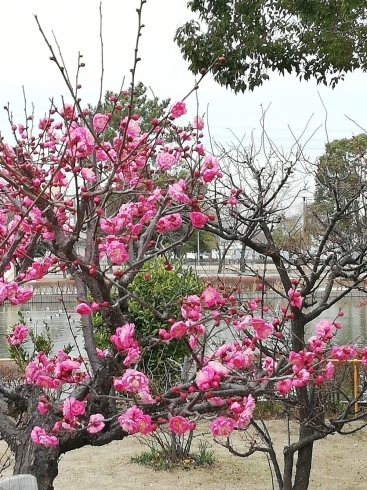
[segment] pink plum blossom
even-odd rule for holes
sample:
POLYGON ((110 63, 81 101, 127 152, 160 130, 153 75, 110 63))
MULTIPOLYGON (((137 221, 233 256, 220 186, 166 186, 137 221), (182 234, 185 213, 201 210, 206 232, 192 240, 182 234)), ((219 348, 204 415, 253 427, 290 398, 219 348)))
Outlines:
POLYGON ((209 286, 203 290, 201 294, 201 298, 203 305, 207 308, 212 308, 217 306, 221 304, 223 300, 216 288, 209 286))
POLYGON ((305 386, 308 382, 310 378, 310 372, 305 369, 301 369, 297 371, 296 371, 293 378, 292 379, 292 385, 295 387, 300 387, 305 386))
POLYGON ((302 307, 303 299, 300 292, 292 288, 288 290, 288 297, 290 301, 289 302, 291 306, 299 309, 302 307))
POLYGON ((86 180, 92 182, 96 182, 97 179, 96 176, 95 172, 91 169, 86 167, 83 167, 81 171, 81 176, 86 180))
POLYGON ((69 141, 68 145, 72 153, 76 158, 80 159, 88 157, 94 150, 94 139, 91 133, 85 128, 80 126, 76 126, 70 133, 69 141))
POLYGON ((149 380, 146 375, 139 371, 132 369, 127 369, 121 378, 114 378, 114 386, 116 390, 121 391, 126 391, 134 393, 137 393, 148 389, 149 384, 149 380))
POLYGON ((233 419, 222 416, 220 416, 210 423, 210 429, 214 437, 227 436, 228 436, 232 433, 234 429, 235 423, 233 419))
POLYGON ((156 160, 157 165, 160 169, 164 170, 168 170, 169 169, 177 163, 176 156, 171 153, 165 151, 161 151, 163 152, 158 153, 156 160))
POLYGON ((174 416, 170 418, 169 422, 169 426, 170 430, 179 435, 181 435, 193 429, 192 423, 184 417, 180 416, 174 416))
POLYGON ((43 415, 45 415, 48 411, 49 407, 49 403, 46 397, 45 396, 41 396, 38 403, 37 408, 39 412, 43 415))
POLYGON ((66 103, 65 103, 60 111, 61 116, 68 120, 74 119, 76 115, 75 110, 73 105, 66 103))
POLYGON ((200 212, 191 212, 189 216, 193 227, 198 228, 203 228, 203 226, 207 223, 208 219, 208 217, 204 214, 200 212))
POLYGON ((127 367, 128 366, 137 362, 139 359, 141 355, 141 351, 139 346, 137 344, 136 347, 128 348, 126 352, 126 356, 123 362, 123 365, 127 367))
POLYGON ((179 322, 176 322, 171 326, 169 334, 171 338, 180 338, 184 336, 187 332, 187 327, 186 323, 182 321, 177 321, 179 322))
POLYGON ((210 388, 217 388, 221 377, 228 375, 228 369, 220 363, 216 361, 210 361, 207 365, 197 372, 195 380, 197 387, 202 390, 206 390, 210 388))
POLYGON ((209 404, 213 405, 214 406, 223 406, 225 403, 225 399, 224 401, 221 397, 215 396, 213 396, 208 399, 209 404))
POLYGON ((109 119, 109 117, 105 114, 98 113, 94 115, 93 120, 93 126, 96 131, 99 132, 103 131, 106 127, 108 123, 109 119))
POLYGON ((65 419, 72 419, 76 416, 84 415, 85 411, 85 404, 82 402, 73 398, 74 397, 69 397, 64 400, 63 407, 63 415, 65 419))
POLYGON ((276 364, 273 358, 266 356, 263 361, 262 364, 262 368, 266 371, 268 375, 271 375, 273 372, 276 364))
POLYGON ((237 428, 242 429, 246 428, 249 424, 253 415, 253 411, 255 407, 255 401, 251 394, 247 396, 249 397, 244 397, 243 400, 242 405, 243 409, 236 421, 235 425, 237 428))
POLYGON ((252 316, 248 315, 246 315, 246 316, 237 322, 236 322, 234 326, 237 331, 242 331, 246 329, 249 325, 251 325, 252 316))
POLYGON ((141 130, 138 121, 132 118, 125 117, 121 122, 119 128, 122 131, 126 131, 127 136, 131 138, 135 138, 140 134, 141 130))
POLYGON ((116 346, 118 350, 123 350, 128 349, 133 346, 135 342, 134 339, 134 335, 135 327, 134 323, 127 323, 121 327, 117 327, 115 334, 110 337, 111 342, 116 346))
POLYGON ((214 382, 216 388, 220 379, 220 376, 216 374, 215 370, 214 369, 209 367, 210 366, 206 366, 197 372, 195 380, 197 387, 202 390, 206 390, 212 387, 214 382))
POLYGON ((54 447, 58 445, 58 440, 56 436, 48 434, 46 432, 44 429, 38 426, 36 426, 32 429, 31 434, 31 439, 35 444, 39 445, 43 445, 49 447, 54 447))
POLYGON ((76 313, 77 313, 83 316, 84 315, 89 315, 92 313, 92 309, 91 308, 88 304, 84 303, 79 303, 76 308, 76 313))
POLYGON ((184 318, 189 320, 196 321, 200 320, 201 316, 201 303, 200 298, 196 295, 189 295, 185 300, 181 308, 181 313, 184 318))
POLYGON ((204 121, 203 117, 199 116, 195 116, 192 125, 193 129, 198 129, 199 131, 203 130, 204 126, 204 121))
POLYGON ((326 364, 325 369, 325 377, 327 380, 331 380, 333 377, 334 376, 335 368, 334 364, 330 361, 326 364))
POLYGON ((256 335, 259 339, 264 340, 266 339, 273 333, 274 329, 272 325, 266 322, 264 318, 258 317, 253 317, 251 320, 251 325, 252 327, 255 331, 256 335))
POLYGON ((202 178, 205 183, 209 183, 218 175, 219 169, 219 163, 217 159, 212 155, 207 155, 202 166, 201 170, 201 174, 202 178))
POLYGON ((329 340, 333 338, 333 324, 328 320, 320 320, 316 325, 315 329, 318 336, 322 338, 323 341, 329 340))
POLYGON ((187 110, 186 105, 184 102, 180 101, 178 101, 171 106, 170 111, 171 116, 175 118, 178 118, 187 113, 187 110))
POLYGON ((145 415, 142 410, 135 405, 134 405, 125 412, 118 417, 119 424, 124 431, 131 434, 139 433, 146 434, 153 432, 154 428, 151 422, 151 418, 149 415, 145 415))
POLYGON ((178 213, 174 213, 167 216, 165 216, 159 219, 157 223, 156 228, 159 233, 167 233, 174 230, 178 229, 182 224, 182 218, 180 214, 178 213))
POLYGON ((7 342, 11 345, 18 345, 22 343, 28 335, 29 333, 29 329, 22 324, 18 324, 14 326, 14 328, 12 334, 6 336, 6 338, 7 342))
POLYGON ((250 300, 247 302, 249 310, 253 312, 257 310, 258 309, 258 305, 257 300, 256 302, 253 298, 253 300, 250 300))
POLYGON ((87 429, 86 429, 88 433, 97 433, 102 431, 105 425, 104 420, 104 416, 101 414, 97 413, 90 416, 88 424, 87 429))
POLYGON ((99 358, 103 359, 109 354, 109 350, 107 349, 103 350, 103 351, 97 347, 96 350, 97 354, 99 358))
POLYGON ((332 357, 340 361, 345 361, 349 359, 351 359, 355 357, 357 352, 356 348, 353 346, 346 345, 344 346, 333 347, 331 351, 331 357, 332 357))
POLYGON ((189 198, 187 194, 186 193, 186 184, 185 180, 181 179, 179 181, 171 185, 169 185, 168 192, 169 196, 173 199, 172 200, 178 203, 187 203, 189 202, 189 198))
POLYGON ((225 356, 224 360, 227 366, 232 369, 241 369, 246 368, 253 364, 255 357, 254 352, 249 348, 243 350, 237 349, 229 353, 225 356))
POLYGON ((113 264, 120 265, 127 261, 129 257, 129 255, 124 244, 117 240, 112 240, 107 243, 106 247, 106 251, 108 256, 112 263, 113 264))
POLYGON ((283 396, 287 395, 291 390, 292 388, 292 383, 291 379, 286 378, 288 379, 283 379, 278 381, 276 384, 276 388, 279 393, 283 396))

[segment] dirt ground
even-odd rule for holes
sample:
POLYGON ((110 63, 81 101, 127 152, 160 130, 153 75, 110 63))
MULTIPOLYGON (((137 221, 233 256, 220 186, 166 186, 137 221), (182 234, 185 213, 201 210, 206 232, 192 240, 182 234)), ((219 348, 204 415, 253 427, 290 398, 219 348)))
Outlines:
MULTIPOLYGON (((198 436, 194 444, 205 437, 215 452, 216 461, 212 467, 186 469, 180 468, 170 471, 157 471, 131 462, 131 458, 148 449, 134 437, 129 437, 122 441, 114 442, 106 446, 96 448, 88 447, 68 453, 60 458, 59 475, 55 481, 55 490, 85 489, 92 490, 108 489, 131 490, 149 489, 164 490, 214 490, 271 490, 272 486, 268 463, 264 454, 257 453, 247 458, 234 457, 224 448, 214 443, 210 436, 198 436)), ((367 428, 357 433, 346 436, 334 435, 316 443, 312 476, 310 490, 320 489, 325 490, 365 490, 367 486, 367 428)), ((286 428, 284 420, 276 420, 269 423, 275 444, 281 457, 284 444, 286 440, 286 428)), ((238 440, 238 448, 244 445, 238 440)))

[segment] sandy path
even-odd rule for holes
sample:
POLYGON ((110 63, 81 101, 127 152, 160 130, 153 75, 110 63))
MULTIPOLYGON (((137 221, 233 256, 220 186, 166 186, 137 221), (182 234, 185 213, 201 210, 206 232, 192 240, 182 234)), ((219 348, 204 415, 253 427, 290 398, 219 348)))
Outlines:
MULTIPOLYGON (((62 456, 59 467, 59 475, 55 481, 55 490, 99 490, 103 489, 126 490, 154 489, 161 490, 271 490, 272 488, 268 464, 265 455, 258 453, 248 458, 241 458, 230 455, 227 450, 214 443, 209 435, 207 439, 216 456, 216 463, 212 467, 185 469, 179 468, 172 471, 157 471, 131 462, 131 457, 147 450, 147 446, 142 445, 136 437, 129 437, 122 441, 115 442, 103 447, 85 447, 62 456)), ((310 490, 320 489, 325 490, 367 490, 367 428, 357 433, 349 436, 334 435, 316 443, 312 479, 310 490)), ((281 420, 269 421, 274 442, 280 455, 286 438, 285 422, 281 420)), ((8 469, 3 476, 9 476, 12 472, 8 469)), ((242 442, 238 440, 239 448, 242 442)), ((201 435, 196 441, 203 438, 201 435)))
MULTIPOLYGON (((99 448, 85 448, 64 455, 60 462, 60 474, 55 483, 55 490, 66 490, 82 488, 92 490, 108 489, 131 490, 141 489, 180 490, 209 490, 213 489, 222 490, 267 490, 272 488, 268 464, 265 456, 259 453, 245 459, 233 456, 220 446, 211 442, 216 455, 216 463, 212 467, 187 470, 179 469, 172 471, 157 471, 131 462, 130 457, 148 449, 133 437, 99 448)), ((347 436, 334 435, 316 443, 311 489, 336 490, 365 490, 367 486, 367 429, 353 435, 347 436)), ((271 421, 272 433, 280 454, 285 440, 285 424, 283 420, 271 421)))

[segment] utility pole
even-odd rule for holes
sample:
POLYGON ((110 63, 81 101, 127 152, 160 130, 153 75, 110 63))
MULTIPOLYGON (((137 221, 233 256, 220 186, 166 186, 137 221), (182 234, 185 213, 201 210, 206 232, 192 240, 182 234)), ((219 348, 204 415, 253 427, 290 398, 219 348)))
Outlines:
POLYGON ((302 250, 304 254, 306 251, 306 238, 307 228, 306 230, 307 222, 307 204, 306 197, 303 197, 302 219, 302 250))
POLYGON ((197 264, 200 265, 200 232, 198 229, 197 234, 197 264))

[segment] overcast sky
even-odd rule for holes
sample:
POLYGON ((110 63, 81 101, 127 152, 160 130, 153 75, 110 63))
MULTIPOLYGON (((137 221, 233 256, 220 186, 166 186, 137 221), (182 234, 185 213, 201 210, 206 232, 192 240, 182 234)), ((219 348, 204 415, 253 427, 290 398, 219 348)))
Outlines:
MULTIPOLYGON (((34 102, 37 115, 43 115, 49 107, 49 98, 54 97, 60 106, 61 94, 69 101, 67 90, 55 65, 50 61, 48 49, 38 29, 32 14, 37 14, 47 36, 53 43, 52 30, 57 37, 67 66, 74 80, 78 50, 82 53, 86 66, 81 73, 82 105, 95 104, 98 99, 101 69, 99 31, 99 0, 67 0, 47 2, 43 0, 19 0, 12 2, 2 2, 0 41, 1 76, 0 105, 0 129, 3 135, 9 135, 6 114, 2 107, 9 102, 16 122, 24 122, 22 85, 24 85, 28 103, 34 102)), ((362 132, 357 126, 347 119, 346 115, 366 128, 367 101, 365 95, 366 75, 356 72, 347 76, 335 89, 317 86, 315 82, 300 82, 291 76, 281 77, 270 73, 270 81, 256 91, 237 96, 216 84, 209 78, 205 80, 198 93, 201 112, 206 112, 209 103, 209 118, 212 136, 223 144, 233 139, 229 127, 239 138, 246 134, 248 142, 254 129, 256 138, 260 137, 259 122, 261 115, 261 106, 269 108, 266 119, 266 128, 277 145, 288 149, 292 142, 289 126, 298 137, 311 117, 309 129, 305 134, 304 141, 317 127, 322 126, 308 145, 306 152, 311 158, 321 155, 327 138, 324 127, 325 115, 320 95, 327 109, 327 123, 329 139, 348 137, 362 132)), ((179 100, 193 87, 194 80, 173 41, 176 27, 193 16, 186 8, 186 0, 148 0, 143 9, 144 32, 141 41, 139 54, 142 59, 138 66, 137 79, 150 86, 159 97, 179 100)), ((137 15, 135 10, 141 2, 134 0, 104 0, 102 4, 105 65, 104 89, 118 91, 124 76, 128 86, 137 29, 137 15)), ((193 115, 196 110, 196 101, 193 95, 188 105, 193 115)))

